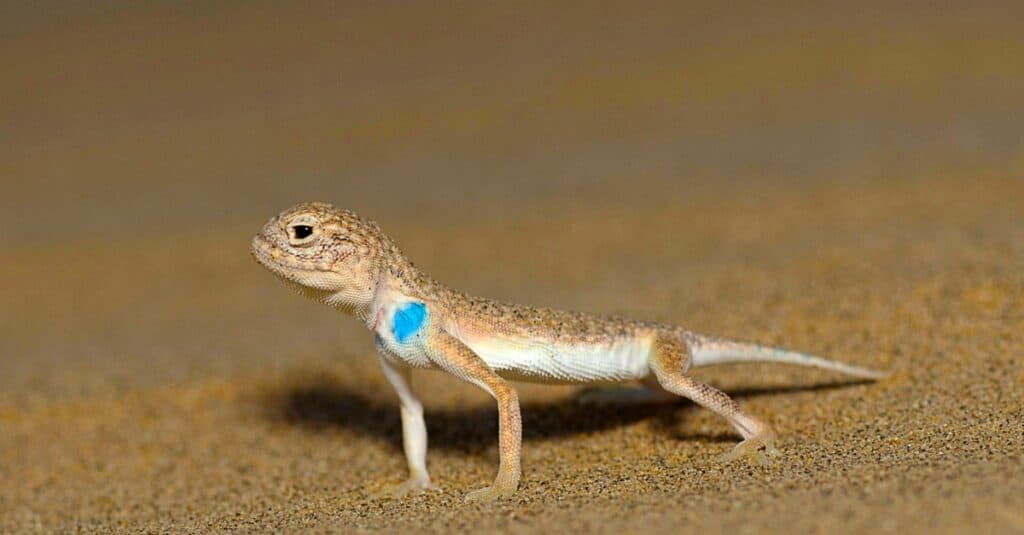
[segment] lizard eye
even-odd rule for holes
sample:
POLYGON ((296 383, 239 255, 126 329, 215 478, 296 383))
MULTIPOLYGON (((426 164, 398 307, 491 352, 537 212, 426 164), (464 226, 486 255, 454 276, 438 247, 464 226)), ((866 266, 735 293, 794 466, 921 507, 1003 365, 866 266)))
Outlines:
POLYGON ((289 242, 295 246, 302 246, 310 244, 312 241, 315 233, 315 229, 313 225, 302 222, 293 224, 288 227, 289 242))
POLYGON ((313 245, 324 232, 321 221, 311 214, 298 214, 298 215, 286 221, 283 229, 289 244, 294 247, 307 247, 313 245))
POLYGON ((313 231, 312 227, 307 225, 296 225, 292 227, 292 231, 294 238, 299 239, 303 239, 308 237, 312 235, 313 231))

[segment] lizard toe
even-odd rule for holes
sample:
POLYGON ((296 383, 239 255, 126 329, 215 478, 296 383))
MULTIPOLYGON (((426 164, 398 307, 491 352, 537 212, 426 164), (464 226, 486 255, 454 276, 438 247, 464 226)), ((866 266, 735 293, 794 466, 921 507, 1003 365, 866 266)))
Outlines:
POLYGON ((390 485, 372 495, 376 498, 391 498, 400 499, 408 496, 422 494, 428 492, 438 492, 442 489, 431 483, 429 479, 417 478, 411 478, 401 483, 390 485))
POLYGON ((775 435, 769 429, 759 434, 744 440, 738 444, 728 453, 721 457, 722 462, 727 463, 746 458, 750 464, 757 466, 767 466, 769 463, 769 456, 776 457, 782 455, 775 445, 775 435))
POLYGON ((492 485, 487 487, 470 492, 465 497, 465 502, 491 502, 502 499, 511 497, 514 493, 516 489, 513 487, 497 485, 492 485))

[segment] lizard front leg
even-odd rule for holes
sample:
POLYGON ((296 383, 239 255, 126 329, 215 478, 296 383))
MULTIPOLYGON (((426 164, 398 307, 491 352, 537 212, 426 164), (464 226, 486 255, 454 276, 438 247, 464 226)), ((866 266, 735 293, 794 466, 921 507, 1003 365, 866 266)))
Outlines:
POLYGON ((412 492, 419 492, 438 489, 431 483, 426 467, 427 433, 423 415, 422 405, 411 389, 408 368, 394 366, 381 352, 380 361, 384 374, 393 387, 399 397, 403 436, 403 445, 409 469, 409 479, 390 490, 393 495, 400 497, 412 492))
POLYGON ((499 446, 500 462, 497 475, 492 485, 469 493, 465 496, 466 501, 490 501, 510 496, 516 491, 521 475, 520 463, 522 426, 518 396, 515 390, 492 370, 481 358, 457 339, 435 325, 431 330, 428 340, 428 346, 432 360, 441 368, 459 378, 477 385, 493 396, 497 402, 499 421, 499 446))

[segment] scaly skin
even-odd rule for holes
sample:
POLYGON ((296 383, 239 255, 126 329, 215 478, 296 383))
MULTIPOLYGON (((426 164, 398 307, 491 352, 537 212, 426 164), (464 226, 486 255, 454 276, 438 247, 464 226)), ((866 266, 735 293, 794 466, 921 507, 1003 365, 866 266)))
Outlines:
POLYGON ((686 397, 726 418, 743 438, 725 460, 747 457, 756 462, 766 463, 766 454, 776 453, 774 431, 723 393, 686 375, 688 367, 730 362, 767 361, 822 367, 865 378, 880 378, 885 374, 804 354, 703 337, 677 327, 648 322, 508 304, 470 296, 445 287, 418 270, 376 224, 325 203, 300 204, 271 219, 252 241, 252 252, 257 261, 303 295, 361 319, 374 334, 383 371, 399 397, 409 479, 393 491, 398 496, 434 488, 426 468, 427 439, 421 404, 409 386, 410 368, 440 369, 483 389, 493 396, 498 404, 500 467, 491 486, 467 494, 466 500, 492 500, 513 495, 520 480, 521 420, 517 394, 507 380, 569 384, 640 382, 657 393, 686 397))

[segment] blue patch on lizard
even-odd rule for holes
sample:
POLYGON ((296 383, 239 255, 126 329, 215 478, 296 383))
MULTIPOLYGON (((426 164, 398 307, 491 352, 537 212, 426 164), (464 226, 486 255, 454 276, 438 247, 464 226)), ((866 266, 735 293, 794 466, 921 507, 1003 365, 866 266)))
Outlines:
POLYGON ((395 338, 399 343, 403 343, 407 340, 422 328, 426 321, 427 311, 425 304, 420 302, 410 302, 395 310, 392 320, 392 332, 395 338))

